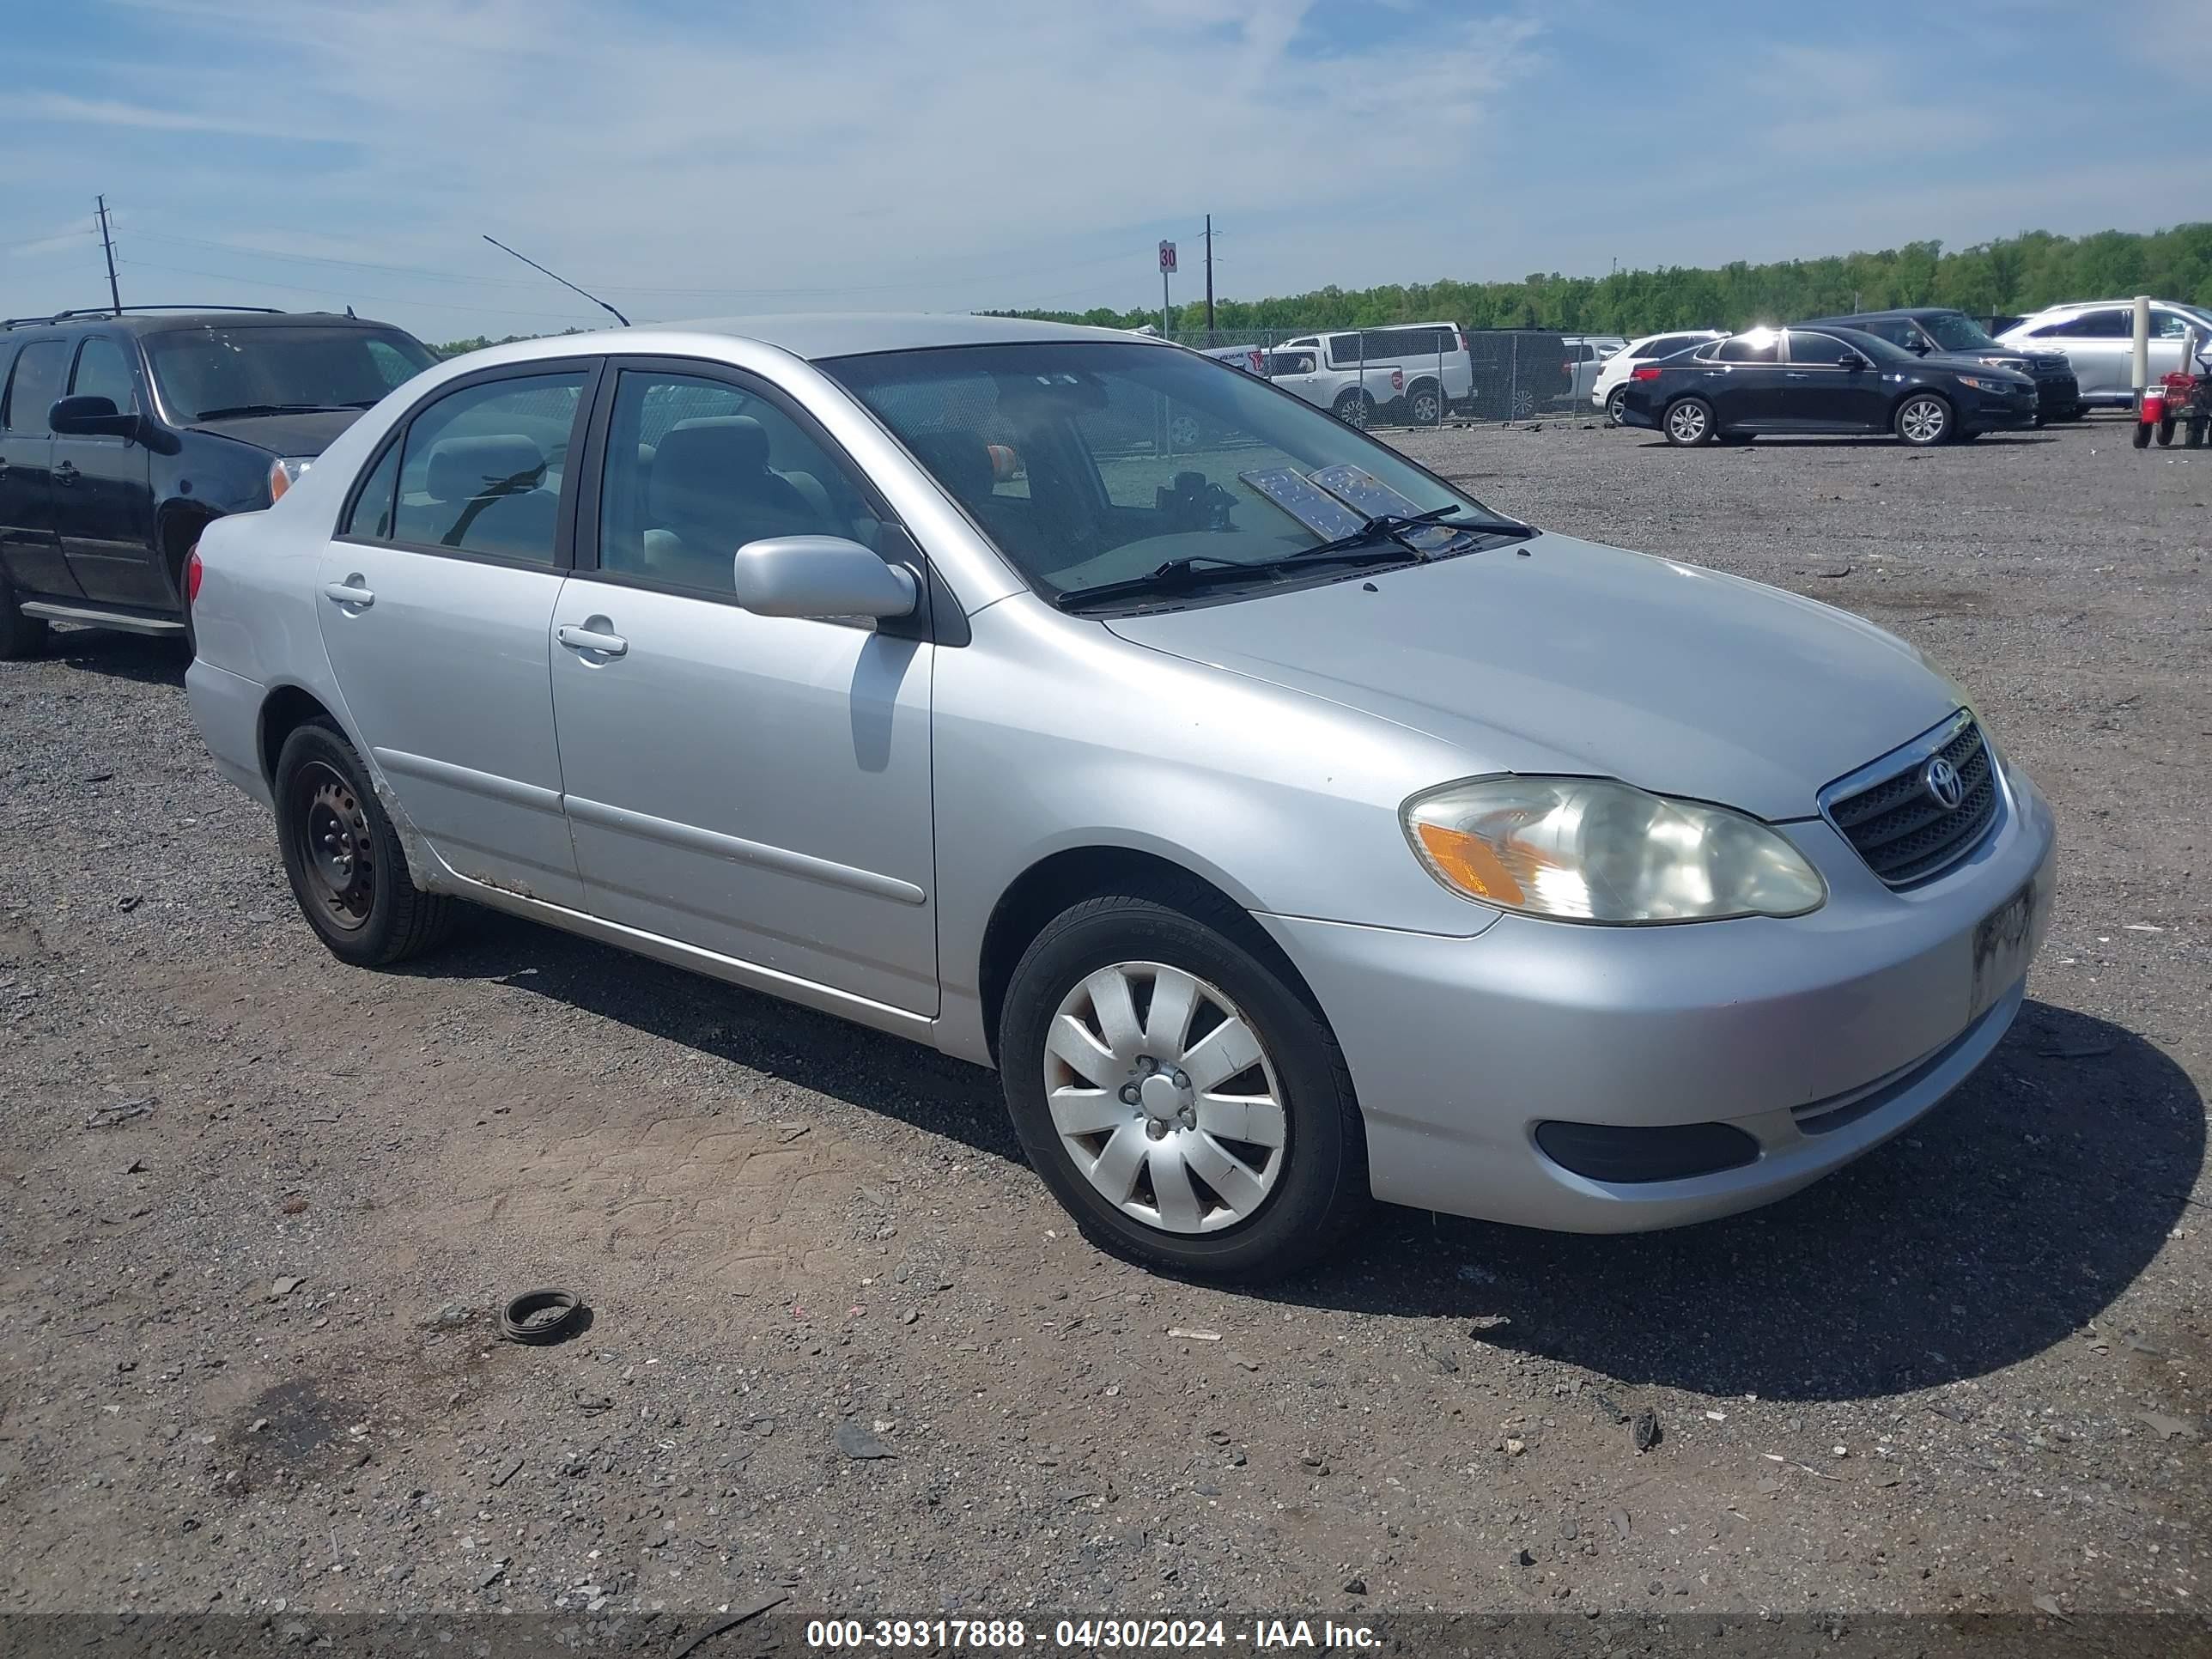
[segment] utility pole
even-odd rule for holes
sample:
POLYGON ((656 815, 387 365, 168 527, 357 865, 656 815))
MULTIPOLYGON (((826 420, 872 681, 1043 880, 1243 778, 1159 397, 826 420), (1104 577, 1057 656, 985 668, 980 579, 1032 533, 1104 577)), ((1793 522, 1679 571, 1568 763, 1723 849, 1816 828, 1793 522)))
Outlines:
POLYGON ((112 308, 118 316, 122 313, 107 211, 105 206, 104 193, 96 197, 99 222, 103 242, 112 308))
POLYGON ((1205 263, 1206 324, 1209 348, 1218 343, 1214 337, 1216 324, 1212 264, 1211 215, 1205 216, 1205 263))

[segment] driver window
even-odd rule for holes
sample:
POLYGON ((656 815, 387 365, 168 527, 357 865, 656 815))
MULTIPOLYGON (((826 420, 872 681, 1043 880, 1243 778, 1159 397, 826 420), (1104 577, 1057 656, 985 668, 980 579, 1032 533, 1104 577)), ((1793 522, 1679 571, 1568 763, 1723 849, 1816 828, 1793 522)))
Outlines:
POLYGON ((1790 354, 1791 363, 1796 366, 1839 367, 1852 353, 1844 342, 1826 334, 1792 331, 1790 335, 1790 354))
POLYGON ((95 336, 86 339, 79 349, 71 386, 71 396, 100 396, 110 399, 118 412, 130 413, 137 411, 136 378, 123 348, 111 339, 95 336))
POLYGON ((881 522, 844 467, 779 407, 727 380, 625 369, 617 384, 601 494, 598 565, 604 571, 723 596, 734 592, 732 555, 750 541, 791 535, 830 535, 881 547, 881 522))

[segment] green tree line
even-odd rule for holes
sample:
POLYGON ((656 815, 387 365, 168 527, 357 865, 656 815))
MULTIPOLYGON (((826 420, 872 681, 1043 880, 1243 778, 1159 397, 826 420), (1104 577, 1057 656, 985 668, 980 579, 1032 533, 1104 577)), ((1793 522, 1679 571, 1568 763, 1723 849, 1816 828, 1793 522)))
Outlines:
MULTIPOLYGON (((2023 313, 2066 301, 2149 295, 2212 307, 2212 222, 2197 222, 2146 234, 2110 231, 2072 238, 2037 231, 1946 252, 1939 241, 1916 241, 1897 248, 1785 262, 1621 270, 1601 277, 1534 273, 1518 282, 1471 283, 1453 280, 1347 289, 1334 286, 1302 295, 1253 301, 1217 300, 1217 333, 1319 329, 1450 319, 1468 327, 1524 327, 1633 337, 1679 327, 1741 328, 1820 315, 1908 305, 1946 305, 1977 316, 2023 313)), ((1002 313, 1127 329, 1160 320, 1158 310, 1098 308, 1081 313, 1036 310, 1002 313)), ((1203 306, 1176 306, 1171 326, 1203 327, 1203 306)))

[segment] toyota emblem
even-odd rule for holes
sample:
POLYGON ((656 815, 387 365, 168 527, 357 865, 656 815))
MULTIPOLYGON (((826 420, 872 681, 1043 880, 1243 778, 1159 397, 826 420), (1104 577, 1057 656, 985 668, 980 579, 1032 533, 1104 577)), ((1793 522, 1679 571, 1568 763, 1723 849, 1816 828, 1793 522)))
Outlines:
POLYGON ((1955 766, 1946 758, 1939 756, 1929 762, 1922 775, 1922 783, 1929 796, 1939 805, 1947 811, 1956 810, 1961 804, 1965 795, 1964 781, 1955 766))

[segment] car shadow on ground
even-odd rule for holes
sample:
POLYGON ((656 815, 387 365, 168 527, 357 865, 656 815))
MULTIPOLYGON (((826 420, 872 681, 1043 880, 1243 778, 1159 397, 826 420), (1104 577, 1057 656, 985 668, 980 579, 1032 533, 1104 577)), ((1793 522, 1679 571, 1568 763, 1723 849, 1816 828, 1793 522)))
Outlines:
MULTIPOLYGON (((1911 450, 1914 447, 1885 434, 1871 433, 1826 436, 1799 434, 1760 433, 1753 445, 1731 445, 1723 441, 1698 447, 1722 449, 1732 447, 1846 448, 1879 447, 1911 450)), ((1966 447, 1980 449, 2046 445, 2061 441, 2057 437, 2028 432, 1983 434, 1965 445, 1955 442, 1928 447, 1917 453, 1966 447)), ((1679 447, 1655 433, 1637 447, 1663 449, 1679 447)))
MULTIPOLYGON (((1367 1314, 1482 1322, 1472 1340, 1582 1366, 1631 1383, 1813 1401, 1903 1392, 1985 1374, 2061 1343, 2100 1314, 2152 1261, 2187 1208, 2205 1156, 2205 1105, 2186 1073, 2144 1038, 2093 1018, 2032 1000, 1988 1065, 1907 1133, 1792 1199, 1747 1215, 1668 1232, 1609 1237, 1551 1234, 1378 1206, 1338 1264, 1249 1294, 1262 1299, 1367 1314)), ((1023 1161, 993 1074, 899 1039, 539 927, 487 913, 452 950, 402 972, 499 980, 1018 1163, 1023 1161)))
POLYGON ((190 659, 181 642, 175 639, 87 628, 54 629, 42 654, 44 659, 58 662, 72 669, 130 682, 182 686, 190 659))

